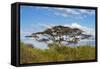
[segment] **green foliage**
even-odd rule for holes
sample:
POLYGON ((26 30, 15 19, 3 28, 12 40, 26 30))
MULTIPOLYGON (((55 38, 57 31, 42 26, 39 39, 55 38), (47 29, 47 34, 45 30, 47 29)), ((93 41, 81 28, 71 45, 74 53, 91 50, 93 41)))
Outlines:
POLYGON ((73 61, 86 60, 90 60, 95 59, 95 47, 87 45, 83 46, 78 46, 72 47, 56 44, 58 43, 53 43, 48 45, 49 48, 47 49, 40 49, 33 47, 27 46, 30 44, 27 44, 21 43, 20 48, 20 62, 21 64, 30 63, 35 63, 50 62, 65 61, 73 61))

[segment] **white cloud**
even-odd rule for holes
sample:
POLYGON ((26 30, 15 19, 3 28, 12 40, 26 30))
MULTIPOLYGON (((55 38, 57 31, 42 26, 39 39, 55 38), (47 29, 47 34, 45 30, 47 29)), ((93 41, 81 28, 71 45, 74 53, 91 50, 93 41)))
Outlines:
POLYGON ((53 15, 65 17, 71 17, 75 18, 80 19, 87 17, 87 15, 94 15, 95 14, 95 10, 89 9, 84 9, 70 8, 58 8, 52 7, 54 8, 48 7, 35 7, 38 9, 48 9, 46 10, 51 11, 49 12, 53 15))
POLYGON ((78 28, 84 31, 85 34, 90 34, 94 36, 95 36, 95 30, 94 29, 83 26, 78 23, 73 23, 70 25, 63 25, 65 26, 69 26, 73 28, 78 28))
POLYGON ((59 11, 63 13, 65 13, 70 15, 74 14, 72 15, 77 15, 81 14, 77 11, 75 10, 77 9, 65 8, 54 8, 54 9, 59 11))
POLYGON ((76 9, 64 8, 55 8, 53 9, 57 11, 53 13, 56 15, 58 15, 66 17, 69 16, 79 15, 80 13, 75 10, 76 9))
POLYGON ((75 18, 80 19, 87 17, 87 15, 94 15, 95 14, 95 10, 90 10, 92 9, 88 10, 90 9, 81 9, 67 8, 55 8, 53 9, 57 11, 54 12, 54 15, 66 17, 71 17, 75 18))
POLYGON ((47 28, 51 28, 56 25, 53 24, 40 24, 41 27, 47 28))
POLYGON ((82 28, 82 26, 77 23, 72 23, 71 26, 73 27, 82 28))
POLYGON ((90 15, 95 14, 95 10, 90 10, 86 9, 88 10, 84 9, 80 9, 80 11, 79 9, 80 13, 82 13, 90 15))
POLYGON ((54 15, 66 17, 69 16, 65 13, 63 13, 55 12, 54 15))
POLYGON ((83 27, 78 23, 69 23, 71 24, 66 24, 63 26, 67 26, 73 28, 78 28, 82 29, 83 27))
POLYGON ((73 9, 66 9, 66 11, 65 9, 66 13, 68 13, 72 15, 80 15, 80 14, 77 10, 73 9))

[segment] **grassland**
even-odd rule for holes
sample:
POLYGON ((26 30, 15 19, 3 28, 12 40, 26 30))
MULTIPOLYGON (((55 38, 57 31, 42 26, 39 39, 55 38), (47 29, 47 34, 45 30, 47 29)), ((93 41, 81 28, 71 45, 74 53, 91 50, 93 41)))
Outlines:
POLYGON ((72 61, 87 60, 91 60, 95 59, 95 48, 96 47, 87 45, 83 46, 77 46, 73 47, 65 46, 61 45, 63 46, 59 46, 58 44, 52 43, 54 44, 49 44, 48 47, 50 48, 46 49, 41 49, 33 47, 32 46, 32 45, 25 44, 21 42, 20 49, 20 62, 21 64, 30 63, 38 63, 47 62, 51 62, 66 61, 72 61))

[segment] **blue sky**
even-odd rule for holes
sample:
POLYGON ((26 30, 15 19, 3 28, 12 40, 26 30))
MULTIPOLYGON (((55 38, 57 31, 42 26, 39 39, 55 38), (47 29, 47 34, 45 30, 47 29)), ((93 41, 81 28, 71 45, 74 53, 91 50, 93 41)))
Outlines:
POLYGON ((21 28, 21 40, 27 39, 24 37, 27 35, 29 35, 36 32, 42 31, 47 28, 57 25, 69 26, 73 27, 77 27, 85 30, 87 34, 88 33, 91 34, 95 36, 95 10, 86 9, 82 9, 68 8, 58 8, 52 7, 54 8, 49 7, 45 7, 33 6, 21 6, 20 12, 20 16, 21 20, 20 18, 21 28))

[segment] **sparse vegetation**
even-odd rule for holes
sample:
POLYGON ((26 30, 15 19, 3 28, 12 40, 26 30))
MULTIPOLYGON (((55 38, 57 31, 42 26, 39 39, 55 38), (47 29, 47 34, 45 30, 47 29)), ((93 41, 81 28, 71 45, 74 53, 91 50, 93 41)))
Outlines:
POLYGON ((78 46, 72 47, 61 45, 63 46, 58 46, 60 45, 56 43, 48 44, 48 47, 50 48, 46 49, 41 49, 30 46, 30 44, 25 44, 21 42, 20 49, 20 62, 21 64, 30 63, 35 63, 50 62, 65 61, 72 61, 87 60, 91 60, 95 59, 95 47, 93 46, 86 45, 82 46, 78 46))

